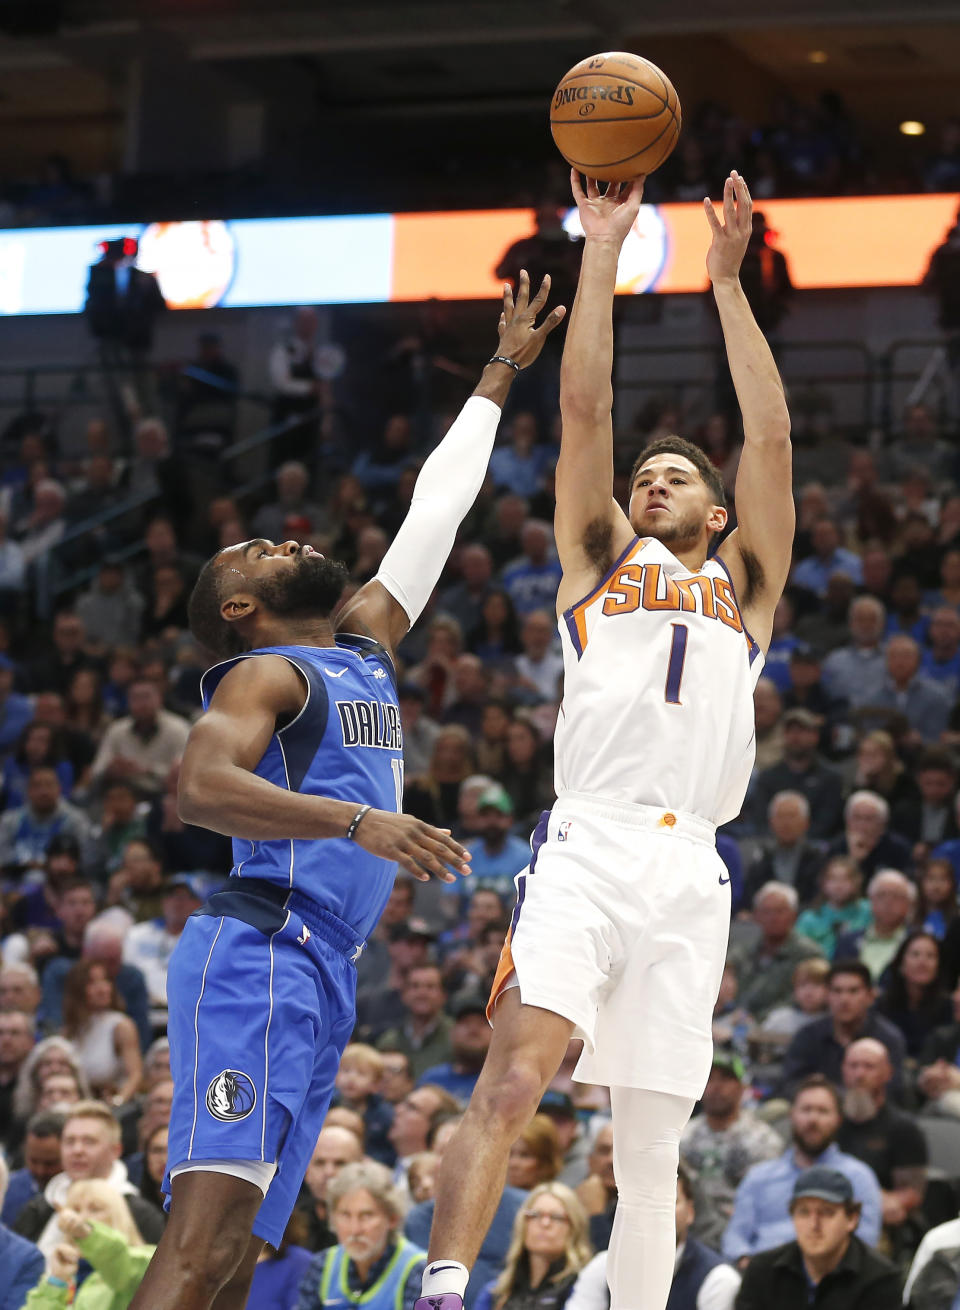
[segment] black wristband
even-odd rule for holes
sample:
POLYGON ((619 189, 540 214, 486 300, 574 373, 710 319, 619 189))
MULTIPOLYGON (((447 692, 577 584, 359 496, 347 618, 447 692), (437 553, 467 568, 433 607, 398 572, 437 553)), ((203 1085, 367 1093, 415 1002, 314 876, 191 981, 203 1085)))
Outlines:
POLYGON ((345 834, 346 839, 351 841, 355 840, 356 833, 362 820, 373 807, 368 804, 364 804, 358 811, 350 823, 345 834))
POLYGON ((507 365, 514 369, 518 375, 520 371, 520 365, 518 364, 511 358, 499 355, 495 355, 487 363, 499 363, 507 365))

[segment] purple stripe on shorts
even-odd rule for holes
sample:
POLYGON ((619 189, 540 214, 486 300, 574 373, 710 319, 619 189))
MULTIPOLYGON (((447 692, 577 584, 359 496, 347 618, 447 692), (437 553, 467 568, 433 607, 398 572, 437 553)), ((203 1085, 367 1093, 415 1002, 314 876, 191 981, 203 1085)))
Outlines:
POLYGON ((534 873, 539 852, 547 837, 547 830, 551 812, 547 810, 542 812, 531 838, 531 857, 528 872, 518 876, 517 899, 511 920, 511 934, 515 933, 525 895, 525 885, 527 876, 534 873))

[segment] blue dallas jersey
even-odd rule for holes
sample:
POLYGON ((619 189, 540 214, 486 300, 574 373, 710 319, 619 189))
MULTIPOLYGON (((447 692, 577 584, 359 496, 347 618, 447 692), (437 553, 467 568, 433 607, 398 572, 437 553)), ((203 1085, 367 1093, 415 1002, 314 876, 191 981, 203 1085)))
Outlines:
MULTIPOLYGON (((403 782, 402 735, 393 666, 384 648, 373 640, 352 634, 337 636, 335 647, 281 646, 260 648, 214 666, 204 674, 201 686, 205 710, 221 680, 241 659, 277 654, 298 669, 306 684, 306 700, 298 716, 274 734, 254 773, 281 788, 396 812, 401 810, 403 782)), ((397 865, 372 855, 347 839, 249 841, 234 839, 232 877, 261 879, 306 895, 350 926, 362 940, 375 927, 392 888, 397 865)))

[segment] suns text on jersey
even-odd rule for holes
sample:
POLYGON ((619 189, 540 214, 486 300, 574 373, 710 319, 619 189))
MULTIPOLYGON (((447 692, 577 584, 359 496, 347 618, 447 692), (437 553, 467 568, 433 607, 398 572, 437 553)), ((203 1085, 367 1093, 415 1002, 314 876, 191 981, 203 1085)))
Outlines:
POLYGON ((631 613, 640 608, 650 611, 697 612, 708 618, 717 619, 738 631, 743 631, 743 624, 731 585, 727 580, 701 574, 684 578, 672 578, 656 563, 643 565, 631 562, 619 569, 608 588, 602 611, 607 616, 631 613))
POLYGON ((395 705, 374 700, 345 700, 335 702, 341 725, 344 746, 348 748, 361 747, 371 747, 397 751, 402 750, 403 742, 399 708, 395 705))

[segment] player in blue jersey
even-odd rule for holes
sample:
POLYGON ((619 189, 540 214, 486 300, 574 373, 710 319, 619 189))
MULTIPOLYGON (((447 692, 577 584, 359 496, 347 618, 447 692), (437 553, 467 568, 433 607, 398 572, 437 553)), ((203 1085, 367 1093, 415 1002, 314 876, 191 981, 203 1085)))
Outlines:
POLYGON ((170 964, 168 991, 174 1096, 165 1188, 172 1200, 169 1224, 132 1306, 136 1310, 242 1310, 264 1241, 279 1246, 327 1110, 339 1059, 354 1025, 355 963, 386 902, 398 864, 422 880, 468 872, 466 852, 450 835, 402 813, 403 754, 392 651, 424 608, 486 473, 500 412, 516 372, 533 362, 565 311, 558 306, 536 327, 550 283, 531 300, 525 274, 515 297, 505 289, 498 354, 485 366, 479 385, 419 474, 409 512, 375 577, 332 619, 347 576, 344 567, 304 545, 253 540, 218 552, 202 570, 190 602, 191 629, 198 640, 222 658, 203 678, 204 715, 191 731, 180 774, 180 816, 233 837, 235 864, 229 881, 189 922, 170 964))

